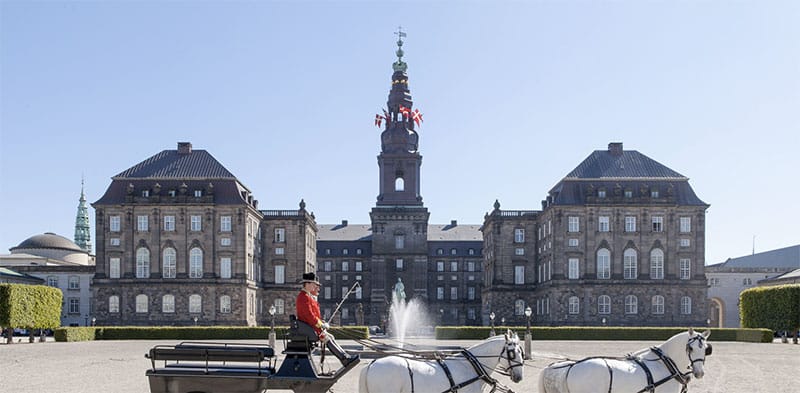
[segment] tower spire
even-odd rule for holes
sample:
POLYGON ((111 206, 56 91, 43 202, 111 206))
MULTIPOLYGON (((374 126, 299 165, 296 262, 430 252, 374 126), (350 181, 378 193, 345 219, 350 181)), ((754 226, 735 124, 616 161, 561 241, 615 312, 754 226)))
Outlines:
POLYGON ((391 87, 383 118, 379 114, 377 117, 386 121, 386 127, 381 136, 382 146, 382 152, 393 153, 403 152, 414 153, 418 151, 418 135, 415 129, 415 122, 421 121, 421 113, 412 110, 413 102, 408 85, 407 65, 403 60, 404 51, 402 49, 403 39, 407 34, 402 31, 402 27, 398 27, 398 31, 394 33, 398 36, 397 60, 392 65, 393 71, 391 87))
POLYGON ((89 253, 93 252, 92 251, 88 209, 86 203, 84 188, 85 182, 82 174, 81 187, 81 191, 76 218, 74 241, 80 248, 89 253))

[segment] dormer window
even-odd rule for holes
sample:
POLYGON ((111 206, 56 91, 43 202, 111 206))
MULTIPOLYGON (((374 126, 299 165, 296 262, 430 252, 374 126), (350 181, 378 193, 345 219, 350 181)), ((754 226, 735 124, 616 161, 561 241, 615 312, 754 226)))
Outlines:
POLYGON ((597 194, 598 198, 606 198, 606 190, 602 189, 600 190, 598 190, 597 194))
POLYGON ((651 198, 659 198, 659 191, 657 190, 651 190, 651 198))
POLYGON ((201 197, 202 197, 202 190, 194 190, 194 197, 198 198, 201 197))
POLYGON ((625 198, 631 198, 633 197, 633 193, 632 190, 625 190, 624 194, 625 196, 625 198))
POLYGON ((143 190, 142 193, 142 197, 145 197, 146 198, 150 196, 149 191, 150 190, 143 190))
POLYGON ((168 194, 170 197, 175 197, 176 195, 176 190, 170 190, 169 189, 168 194))

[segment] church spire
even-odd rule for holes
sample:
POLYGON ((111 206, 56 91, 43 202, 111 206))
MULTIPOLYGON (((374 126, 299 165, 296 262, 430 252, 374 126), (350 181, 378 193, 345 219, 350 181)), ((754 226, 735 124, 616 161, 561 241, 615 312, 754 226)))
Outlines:
POLYGON ((91 254, 92 250, 88 210, 84 190, 84 180, 82 176, 81 187, 81 191, 76 219, 74 241, 83 250, 91 254))
POLYGON ((383 116, 376 115, 376 125, 380 126, 381 120, 385 120, 386 124, 385 129, 381 136, 382 146, 382 152, 389 153, 398 153, 402 152, 413 153, 418 152, 418 136, 414 125, 419 126, 422 120, 422 115, 418 110, 413 110, 413 102, 408 85, 408 77, 406 73, 408 66, 403 60, 404 52, 402 48, 406 34, 400 26, 396 33, 398 37, 396 54, 398 60, 392 64, 393 71, 392 82, 386 108, 383 116))

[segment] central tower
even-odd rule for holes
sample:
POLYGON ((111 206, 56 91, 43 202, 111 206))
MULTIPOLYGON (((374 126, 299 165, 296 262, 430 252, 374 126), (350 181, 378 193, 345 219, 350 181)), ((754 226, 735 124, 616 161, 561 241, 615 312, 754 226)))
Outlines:
POLYGON ((378 126, 385 120, 385 127, 381 134, 381 152, 378 156, 379 176, 379 196, 370 214, 372 229, 372 290, 370 296, 374 314, 387 315, 393 287, 402 279, 407 300, 416 296, 427 298, 427 235, 429 212, 423 205, 420 189, 420 172, 422 156, 418 152, 419 137, 414 128, 422 122, 421 113, 413 108, 413 103, 408 85, 407 65, 403 60, 403 38, 406 34, 398 30, 397 61, 393 63, 393 74, 386 110, 375 118, 378 126))

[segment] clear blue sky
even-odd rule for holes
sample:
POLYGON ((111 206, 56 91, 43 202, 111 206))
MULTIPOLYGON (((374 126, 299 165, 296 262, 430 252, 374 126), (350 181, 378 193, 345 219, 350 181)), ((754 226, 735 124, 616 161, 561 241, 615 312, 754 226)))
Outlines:
POLYGON ((0 2, 0 253, 34 234, 52 231, 72 239, 82 173, 89 201, 99 200, 114 175, 182 140, 209 151, 254 192, 262 209, 294 209, 303 197, 319 223, 367 223, 378 189, 379 130, 371 122, 387 101, 398 24, 409 34, 404 47, 414 105, 426 115, 419 137, 423 163, 422 193, 433 223, 479 223, 497 198, 505 209, 538 209, 548 190, 592 152, 618 140, 685 175, 701 198, 711 205, 707 213, 707 264, 751 253, 754 235, 756 252, 800 243, 800 151, 800 2, 754 1, 698 1, 396 2, 376 4, 372 2, 0 2))

